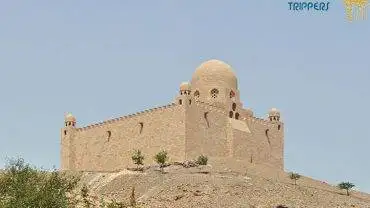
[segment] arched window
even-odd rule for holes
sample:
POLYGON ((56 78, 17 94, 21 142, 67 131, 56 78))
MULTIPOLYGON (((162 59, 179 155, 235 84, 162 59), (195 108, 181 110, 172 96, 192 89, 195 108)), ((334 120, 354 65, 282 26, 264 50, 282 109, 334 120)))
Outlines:
POLYGON ((236 103, 233 103, 232 106, 232 110, 235 111, 236 109, 236 103))
POLYGON ((231 90, 230 93, 230 98, 231 98, 235 97, 235 95, 234 91, 231 90))
POLYGON ((212 98, 217 98, 217 97, 219 93, 218 89, 214 89, 216 88, 212 89, 210 93, 212 98))
POLYGON ((194 93, 194 97, 199 98, 200 94, 198 90, 197 89, 194 93))
POLYGON ((182 100, 180 98, 179 103, 181 106, 182 104, 182 100))
POLYGON ((189 105, 191 105, 191 99, 189 99, 189 105))
POLYGON ((238 121, 239 117, 239 113, 236 113, 235 115, 235 119, 237 119, 238 121))
POLYGON ((229 113, 229 117, 232 118, 233 116, 233 112, 231 110, 229 113))

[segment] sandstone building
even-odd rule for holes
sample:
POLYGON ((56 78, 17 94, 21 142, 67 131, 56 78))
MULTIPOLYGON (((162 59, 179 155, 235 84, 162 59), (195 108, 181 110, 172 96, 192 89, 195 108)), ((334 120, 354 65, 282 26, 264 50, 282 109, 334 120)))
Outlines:
POLYGON ((154 162, 152 157, 161 150, 166 150, 169 154, 171 161, 182 161, 195 158, 202 154, 214 159, 221 158, 230 158, 247 163, 265 164, 282 170, 284 166, 283 153, 284 125, 280 120, 280 112, 273 107, 268 113, 268 117, 264 119, 254 117, 253 112, 250 108, 245 109, 240 100, 237 78, 229 65, 219 60, 210 60, 201 64, 194 73, 190 83, 185 82, 180 85, 178 94, 172 103, 165 106, 155 108, 80 128, 76 127, 76 118, 70 113, 65 118, 65 124, 61 131, 61 170, 101 171, 113 171, 124 168, 132 164, 131 156, 134 149, 140 149, 144 155, 146 164, 154 162))

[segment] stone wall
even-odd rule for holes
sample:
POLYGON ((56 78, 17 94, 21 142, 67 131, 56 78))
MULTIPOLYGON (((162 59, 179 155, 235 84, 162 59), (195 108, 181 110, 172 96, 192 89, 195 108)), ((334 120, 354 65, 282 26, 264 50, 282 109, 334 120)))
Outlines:
POLYGON ((230 143, 231 139, 227 132, 227 125, 228 119, 227 115, 224 111, 200 102, 196 102, 195 104, 188 108, 186 115, 186 159, 193 159, 202 154, 206 155, 209 157, 230 157, 230 143))
MULTIPOLYGON (((144 163, 154 163, 153 156, 162 149, 168 151, 171 160, 183 160, 185 156, 185 136, 184 107, 172 104, 164 107, 151 110, 121 118, 108 121, 100 124, 74 130, 76 135, 72 138, 71 151, 75 152, 74 160, 70 166, 64 169, 71 169, 89 171, 112 171, 124 168, 133 164, 131 158, 134 149, 140 149, 143 153, 145 157, 144 163)), ((62 165, 68 161, 67 154, 62 155, 62 165)), ((68 148, 66 145, 61 148, 68 148)), ((62 145, 68 143, 64 142, 62 145)))
POLYGON ((283 146, 284 128, 281 122, 274 123, 266 120, 253 117, 241 117, 237 120, 234 118, 229 118, 228 111, 200 102, 196 102, 196 105, 189 107, 186 113, 186 159, 192 159, 201 154, 216 158, 228 157, 232 157, 238 160, 243 160, 247 163, 266 164, 283 170, 283 146), (280 124, 280 129, 277 128, 280 124))
MULTIPOLYGON (((283 151, 284 128, 283 123, 276 121, 269 121, 241 114, 239 119, 229 118, 229 111, 214 105, 195 100, 191 103, 191 97, 186 95, 177 97, 176 104, 172 104, 162 107, 156 108, 82 128, 65 127, 62 131, 62 169, 92 171, 113 171, 133 165, 131 158, 134 149, 140 149, 145 156, 145 164, 154 164, 153 156, 161 150, 167 150, 171 161, 182 161, 186 159, 194 159, 202 153, 210 158, 233 158, 245 163, 266 164, 282 170, 284 164, 283 151), (182 99, 182 105, 179 104, 179 99, 182 99)), ((244 112, 239 106, 236 111, 244 112)))
POLYGON ((284 131, 283 124, 279 122, 274 123, 261 119, 253 117, 249 117, 245 120, 251 132, 250 134, 246 133, 239 132, 235 132, 236 136, 234 142, 234 157, 239 158, 243 158, 247 157, 251 162, 258 164, 267 164, 276 168, 283 169, 283 137, 284 131), (280 130, 277 129, 280 124, 280 130))

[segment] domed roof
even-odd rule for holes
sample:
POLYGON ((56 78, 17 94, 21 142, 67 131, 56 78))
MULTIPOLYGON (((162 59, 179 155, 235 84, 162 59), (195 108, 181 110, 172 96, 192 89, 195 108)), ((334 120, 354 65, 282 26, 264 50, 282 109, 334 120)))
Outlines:
POLYGON ((276 108, 272 108, 271 107, 270 112, 278 112, 280 111, 276 108))
POLYGON ((190 90, 190 84, 187 82, 182 82, 180 85, 180 90, 184 91, 185 90, 190 90))
POLYGON ((65 121, 68 122, 76 122, 76 118, 70 113, 66 113, 68 114, 65 116, 65 121))
POLYGON ((251 116, 251 118, 254 114, 252 110, 253 109, 248 108, 246 110, 245 108, 245 113, 247 116, 251 116))
POLYGON ((280 111, 279 110, 275 108, 271 108, 269 112, 269 115, 280 115, 280 111))
POLYGON ((212 59, 203 63, 197 68, 192 77, 192 82, 191 80, 192 85, 196 85, 199 82, 203 84, 210 85, 214 85, 222 87, 226 87, 230 88, 237 89, 237 79, 233 71, 231 66, 224 62, 219 60, 212 59))

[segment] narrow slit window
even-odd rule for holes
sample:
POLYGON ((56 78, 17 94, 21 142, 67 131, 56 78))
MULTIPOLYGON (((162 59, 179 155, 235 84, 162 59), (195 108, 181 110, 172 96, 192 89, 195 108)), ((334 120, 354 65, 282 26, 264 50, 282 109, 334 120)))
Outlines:
POLYGON ((208 114, 208 112, 206 112, 205 111, 204 116, 205 121, 206 119, 207 127, 209 127, 208 114))
POLYGON ((140 129, 139 133, 141 134, 143 130, 143 122, 140 122, 139 125, 140 125, 140 129))
POLYGON ((111 131, 107 131, 107 140, 109 141, 111 137, 111 131))

